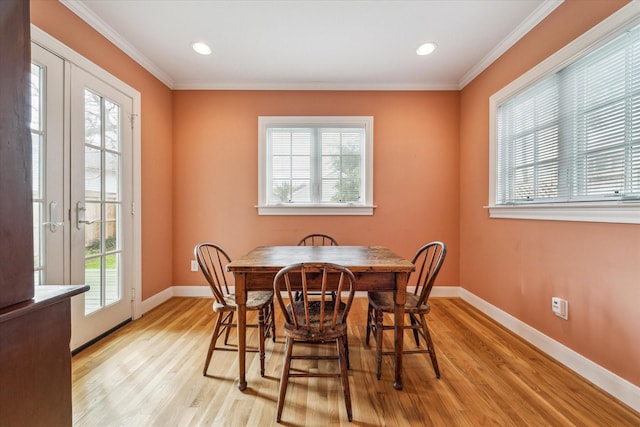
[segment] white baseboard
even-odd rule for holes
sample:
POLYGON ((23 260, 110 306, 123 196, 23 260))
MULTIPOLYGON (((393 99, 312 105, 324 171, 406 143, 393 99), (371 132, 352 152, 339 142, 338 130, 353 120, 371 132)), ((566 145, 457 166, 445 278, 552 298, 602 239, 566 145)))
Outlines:
POLYGON ((460 298, 460 292, 461 288, 456 286, 434 286, 431 291, 430 298, 437 297, 444 298, 460 298))
POLYGON ((559 362, 635 410, 640 412, 640 388, 595 363, 569 348, 547 336, 514 317, 464 289, 460 287, 460 298, 467 302, 497 322, 559 362))
MULTIPOLYGON (((523 322, 480 298, 461 287, 445 286, 435 286, 432 291, 431 297, 439 298, 453 297, 460 298, 537 348, 635 410, 640 412, 640 388, 600 366, 576 352, 540 332, 523 322)), ((149 311, 172 297, 213 297, 209 286, 174 286, 147 299, 142 302, 142 313, 149 311)), ((357 297, 366 297, 366 292, 356 292, 357 297)))
MULTIPOLYGON (((209 286, 174 286, 173 288, 174 292, 173 296, 178 297, 204 297, 213 298, 213 294, 209 286)), ((233 293, 233 287, 229 290, 233 293)))
POLYGON ((171 287, 164 290, 156 294, 151 297, 141 301, 141 306, 140 311, 142 315, 163 303, 168 300, 174 296, 174 291, 175 287, 171 287))
POLYGON ((153 296, 141 302, 141 311, 142 315, 163 303, 173 297, 205 297, 212 298, 213 296, 211 289, 207 286, 174 286, 164 290, 153 296))

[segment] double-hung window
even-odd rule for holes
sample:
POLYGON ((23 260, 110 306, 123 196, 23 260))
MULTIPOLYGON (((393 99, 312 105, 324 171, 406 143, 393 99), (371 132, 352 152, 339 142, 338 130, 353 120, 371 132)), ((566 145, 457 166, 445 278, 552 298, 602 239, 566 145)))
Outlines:
POLYGON ((266 215, 372 215, 373 168, 373 118, 369 116, 363 117, 321 117, 313 116, 277 117, 259 117, 259 214, 266 215))
POLYGON ((640 25, 637 21, 598 46, 589 48, 577 58, 515 91, 511 87, 508 94, 499 93, 492 98, 492 198, 490 202, 491 216, 498 217, 640 223, 640 25))

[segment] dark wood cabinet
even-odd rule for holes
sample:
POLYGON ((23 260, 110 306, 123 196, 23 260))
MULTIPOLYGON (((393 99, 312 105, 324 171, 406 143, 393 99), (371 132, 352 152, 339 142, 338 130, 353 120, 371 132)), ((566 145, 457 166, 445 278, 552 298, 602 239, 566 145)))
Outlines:
POLYGON ((30 112, 30 8, 29 0, 0 0, 0 427, 72 426, 71 377, 71 356, 69 346, 71 332, 70 313, 70 296, 86 291, 87 286, 40 286, 34 292, 32 195, 31 190, 31 140, 29 126, 30 112))
POLYGON ((70 311, 70 297, 86 290, 88 286, 42 286, 37 291, 34 299, 5 308, 0 310, 0 427, 17 427, 50 426, 60 427, 72 425, 71 375, 71 355, 69 345, 71 334, 70 311))
POLYGON ((30 33, 29 0, 1 0, 0 5, 0 179, 0 308, 31 299, 34 295, 33 276, 33 237, 31 183, 31 143, 29 127, 29 91, 28 80, 30 73, 30 33))

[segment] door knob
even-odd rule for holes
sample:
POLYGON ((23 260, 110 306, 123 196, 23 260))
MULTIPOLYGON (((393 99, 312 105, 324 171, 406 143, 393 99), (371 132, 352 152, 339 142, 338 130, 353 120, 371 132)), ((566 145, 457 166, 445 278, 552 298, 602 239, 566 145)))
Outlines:
POLYGON ((57 222, 57 203, 53 200, 49 205, 49 222, 43 222, 42 225, 49 225, 50 232, 56 232, 59 227, 64 227, 64 222, 57 222))
POLYGON ((80 231, 82 223, 83 224, 92 224, 102 222, 98 219, 90 220, 85 220, 86 208, 83 202, 80 201, 76 203, 76 228, 80 231))

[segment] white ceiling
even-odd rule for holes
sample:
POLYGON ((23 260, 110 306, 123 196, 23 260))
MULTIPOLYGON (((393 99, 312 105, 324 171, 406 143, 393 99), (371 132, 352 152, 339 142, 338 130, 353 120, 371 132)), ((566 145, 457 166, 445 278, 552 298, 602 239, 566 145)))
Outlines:
POLYGON ((454 90, 461 89, 563 1, 557 0, 295 0, 282 1, 260 0, 59 0, 172 89, 257 89, 454 90), (433 54, 422 57, 414 53, 419 44, 428 40, 439 46, 433 54), (205 41, 214 50, 210 56, 199 56, 190 47, 194 41, 205 41))

